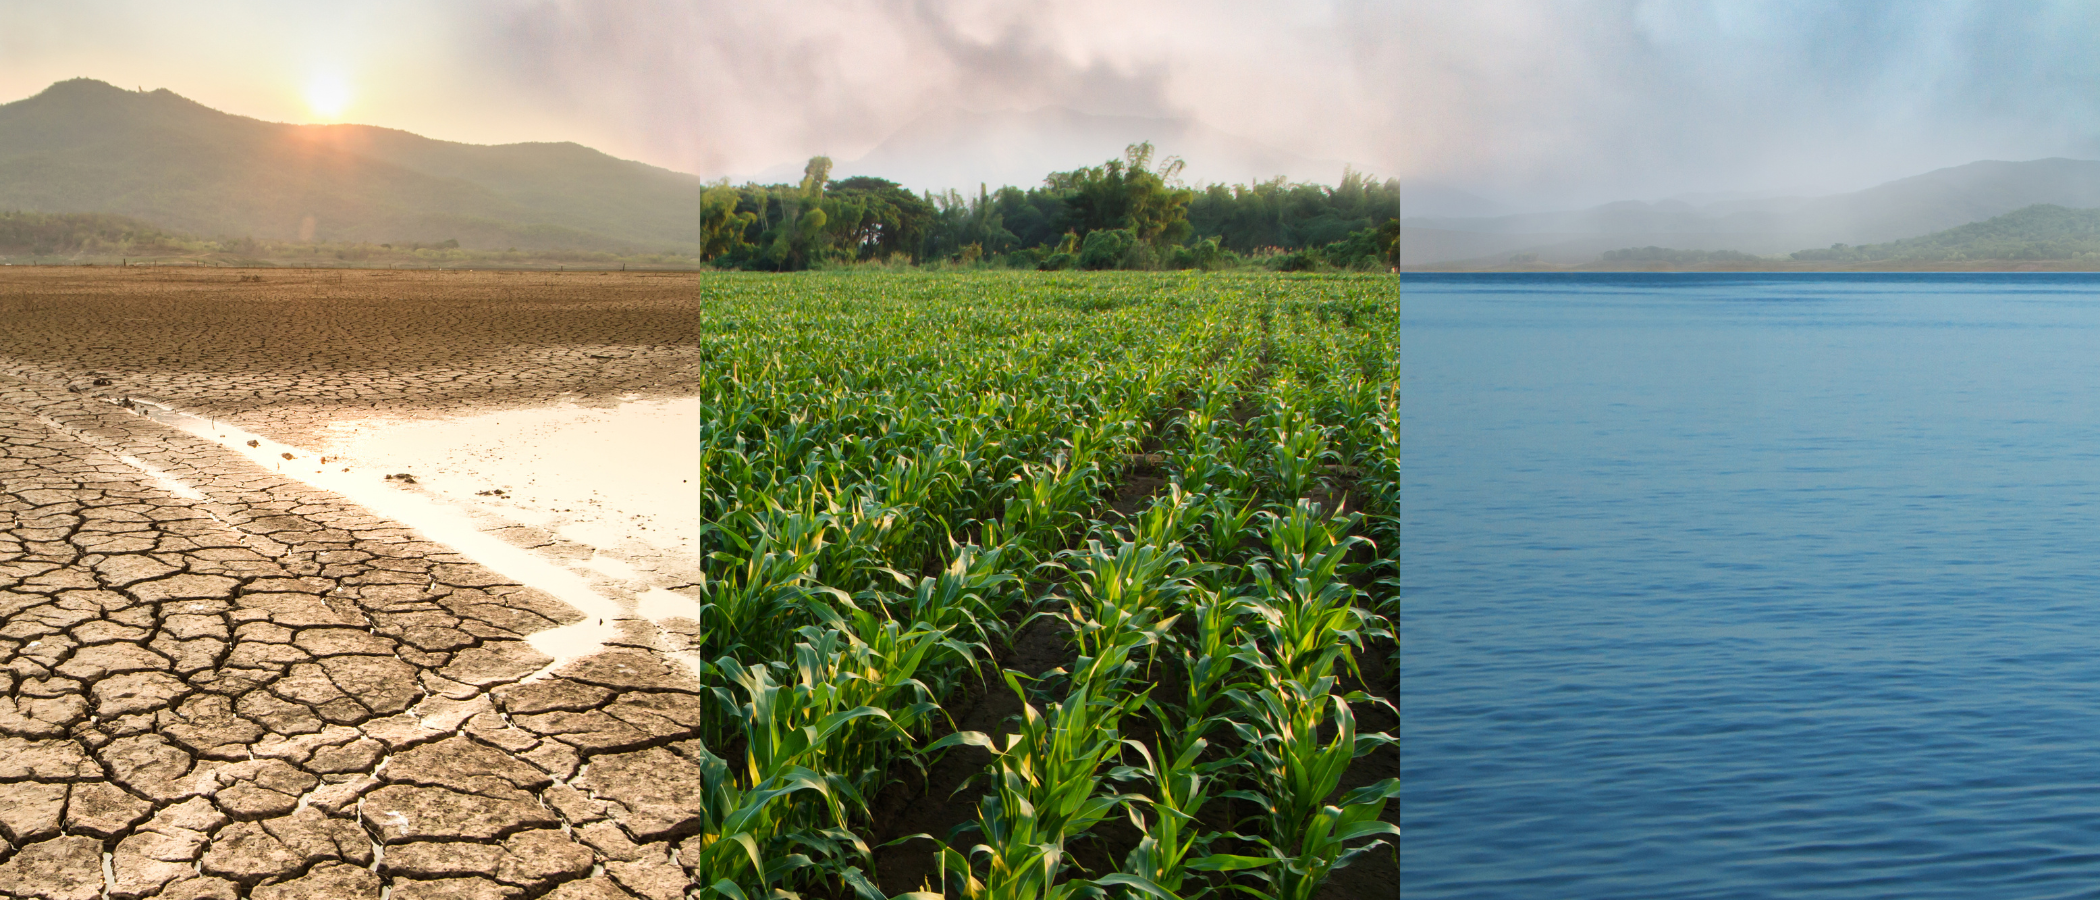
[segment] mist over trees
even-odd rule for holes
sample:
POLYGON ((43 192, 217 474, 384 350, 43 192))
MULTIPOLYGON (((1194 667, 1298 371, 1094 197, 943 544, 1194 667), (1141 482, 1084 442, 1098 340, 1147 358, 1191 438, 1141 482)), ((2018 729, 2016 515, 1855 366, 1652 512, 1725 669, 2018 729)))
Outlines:
POLYGON ((1937 261, 1996 260, 2100 260, 2100 209, 2073 209, 2051 204, 2036 204, 1985 220, 1913 238, 1870 245, 1837 244, 1827 248, 1798 251, 1790 255, 1792 260, 1818 262, 1848 262, 1898 260, 1937 261))
POLYGON ((799 185, 713 184, 702 192, 700 257, 720 268, 783 271, 852 263, 973 265, 1039 269, 1217 269, 1251 264, 1288 271, 1328 268, 1380 270, 1397 264, 1398 180, 1378 182, 1348 170, 1337 187, 1274 180, 1250 185, 1211 185, 1199 191, 1179 184, 1180 159, 1155 160, 1152 144, 1140 143, 1104 164, 1049 174, 1037 188, 981 187, 973 197, 954 190, 920 195, 880 177, 829 178, 831 159, 812 158, 799 185))

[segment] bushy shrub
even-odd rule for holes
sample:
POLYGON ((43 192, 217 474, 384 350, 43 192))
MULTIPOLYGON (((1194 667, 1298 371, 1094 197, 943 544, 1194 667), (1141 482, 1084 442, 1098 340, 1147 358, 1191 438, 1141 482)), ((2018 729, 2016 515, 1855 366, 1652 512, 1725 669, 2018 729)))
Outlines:
POLYGON ((1151 271, 1167 268, 1171 257, 1150 243, 1136 240, 1124 253, 1118 268, 1135 271, 1151 271))
POLYGON ((1042 271, 1059 271, 1071 269, 1077 267, 1079 263, 1079 257, 1071 253, 1055 253, 1044 259, 1037 267, 1042 271))
POLYGON ((1211 271, 1236 266, 1239 262, 1239 256, 1221 247, 1216 238, 1205 238, 1184 247, 1175 248, 1171 256, 1171 267, 1177 269, 1196 269, 1211 271))
POLYGON ((1397 247, 1398 227, 1397 220, 1389 220, 1377 226, 1362 228, 1324 246, 1280 255, 1270 260, 1270 265, 1281 271, 1308 271, 1324 265, 1345 269, 1376 271, 1397 265, 1397 247))
POLYGON ((1090 270, 1101 270, 1117 268, 1123 265, 1137 243, 1136 235, 1130 229, 1101 229, 1088 234, 1079 253, 1079 263, 1081 267, 1090 270))
POLYGON ((1320 250, 1320 256, 1325 262, 1338 268, 1366 270, 1383 269, 1388 265, 1379 243, 1379 237, 1374 229, 1366 228, 1352 233, 1345 238, 1328 244, 1320 250))
POLYGON ((1322 263, 1316 251, 1301 251, 1276 255, 1267 262, 1272 270, 1280 272, 1293 272, 1314 271, 1322 267, 1322 263))

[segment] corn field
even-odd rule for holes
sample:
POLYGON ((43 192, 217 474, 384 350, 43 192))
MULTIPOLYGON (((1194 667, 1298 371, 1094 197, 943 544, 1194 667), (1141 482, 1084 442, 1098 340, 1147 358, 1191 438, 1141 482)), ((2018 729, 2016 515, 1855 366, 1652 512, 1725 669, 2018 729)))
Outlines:
POLYGON ((1387 805, 1400 791, 1392 776, 1343 789, 1352 763, 1393 740, 1355 726, 1367 708, 1388 707, 1395 686, 1364 683, 1364 662, 1391 658, 1398 600, 1399 296, 1390 276, 991 273, 707 279, 700 337, 702 577, 700 611, 704 791, 697 868, 700 897, 1194 898, 1214 894, 1306 900, 1340 867, 1394 852, 1387 805), (948 759, 983 762, 960 790, 975 808, 952 828, 879 841, 878 800, 948 759), (1032 672, 1005 666, 1018 643, 1047 640, 1060 664, 1032 672), (960 709, 1002 693, 1016 715, 963 729, 960 709), (877 860, 911 860, 920 880, 900 887, 877 860))

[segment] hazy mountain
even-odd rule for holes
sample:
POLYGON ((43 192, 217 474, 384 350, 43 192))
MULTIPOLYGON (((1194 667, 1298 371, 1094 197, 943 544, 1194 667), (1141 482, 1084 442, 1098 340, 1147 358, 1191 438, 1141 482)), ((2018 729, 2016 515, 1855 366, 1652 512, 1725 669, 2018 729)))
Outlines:
POLYGON ((1460 189, 1431 181, 1407 180, 1402 183, 1401 200, 1401 213, 1403 217, 1490 217, 1507 215, 1513 211, 1508 206, 1460 189))
POLYGON ((115 213, 199 236, 249 236, 284 240, 459 241, 465 246, 488 248, 663 249, 689 247, 697 241, 697 177, 619 159, 569 142, 482 146, 439 141, 396 130, 356 125, 295 125, 265 122, 215 111, 166 90, 132 92, 87 78, 57 83, 34 97, 0 106, 0 210, 115 213))
POLYGON ((1616 247, 1654 245, 1679 249, 1729 249, 1760 254, 1835 244, 1870 244, 1913 237, 1996 216, 2034 204, 2052 204, 2069 207, 2100 207, 2100 161, 2048 159, 2023 162, 1983 161, 1930 172, 1855 192, 1818 197, 1772 197, 1725 200, 1697 204, 1674 200, 1652 203, 1629 201, 1573 211, 1489 217, 1403 217, 1402 262, 1419 264, 1468 259, 1514 251, 1537 252, 1547 261, 1588 261, 1568 257, 1599 252, 1588 247, 1605 242, 1616 247), (1598 241, 1574 236, 1599 235, 1598 241), (1526 244, 1524 234, 1538 239, 1526 244))
MULTIPOLYGON (((1046 175, 1122 157, 1128 145, 1148 141, 1156 147, 1155 159, 1180 155, 1188 164, 1180 177, 1189 184, 1248 183, 1276 178, 1336 184, 1349 164, 1339 160, 1308 158, 1186 120, 1149 117, 1092 115, 1056 106, 1037 110, 980 113, 948 108, 915 119, 861 157, 836 161, 832 177, 871 176, 885 178, 916 190, 958 189, 974 193, 981 183, 995 189, 1006 184, 1024 188, 1041 185, 1046 175)), ((799 182, 806 159, 785 162, 747 177, 763 184, 799 182)))
POLYGON ((1401 247, 1403 265, 1419 265, 1463 261, 1504 262, 1513 256, 1526 255, 1541 263, 1576 264, 1596 262, 1603 252, 1634 247, 1656 246, 1679 250, 1734 251, 1763 256, 1782 255, 1804 248, 1798 238, 1786 235, 1682 232, 1590 234, 1505 234, 1447 231, 1402 226, 1401 247))
POLYGON ((1791 254, 1794 259, 1847 261, 1854 260, 2022 260, 2100 258, 2100 209, 2071 209, 2055 205, 2037 204, 1995 217, 1928 234, 1885 243, 1809 249, 1791 254))

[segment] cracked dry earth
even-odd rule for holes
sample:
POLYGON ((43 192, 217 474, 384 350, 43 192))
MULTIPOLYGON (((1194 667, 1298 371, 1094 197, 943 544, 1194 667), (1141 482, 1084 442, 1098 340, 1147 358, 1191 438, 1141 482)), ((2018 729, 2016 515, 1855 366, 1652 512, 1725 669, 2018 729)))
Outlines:
MULTIPOLYGON (((644 621, 622 621, 619 640, 552 673, 524 637, 578 619, 576 610, 339 498, 263 469, 224 449, 49 381, 0 374, 0 897, 69 900, 112 898, 648 898, 684 898, 691 884, 677 848, 695 836, 697 683, 665 651, 676 642, 644 621)), ((321 402, 287 391, 291 409, 322 408, 321 402)))
POLYGON ((238 270, 13 267, 0 271, 0 372, 68 386, 90 396, 151 398, 296 445, 316 446, 328 424, 348 418, 431 415, 631 396, 676 396, 693 382, 698 355, 699 284, 693 274, 265 270, 257 282, 244 282, 238 270))

